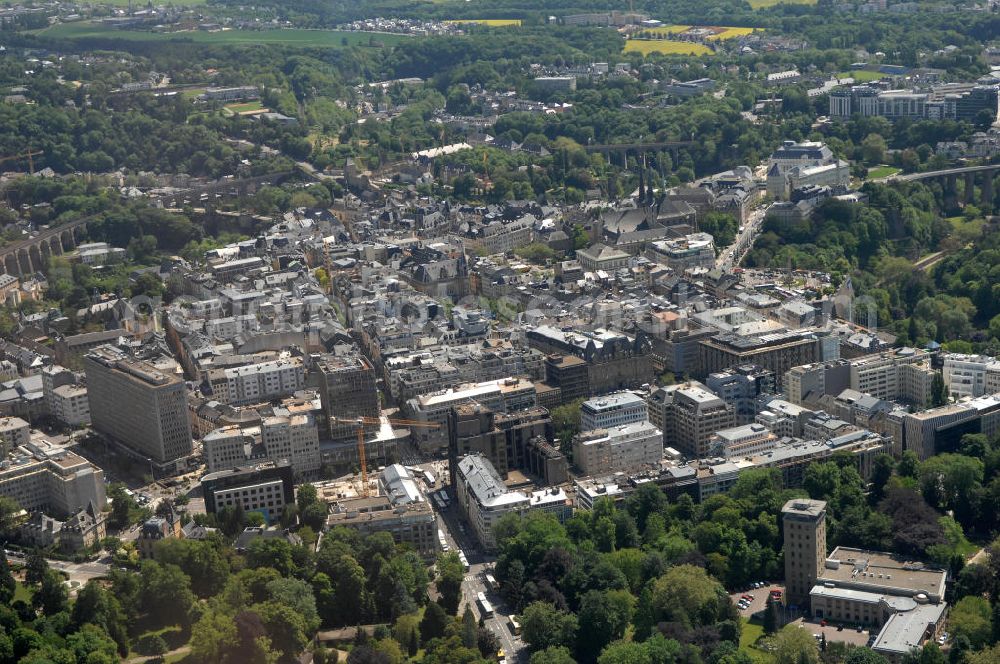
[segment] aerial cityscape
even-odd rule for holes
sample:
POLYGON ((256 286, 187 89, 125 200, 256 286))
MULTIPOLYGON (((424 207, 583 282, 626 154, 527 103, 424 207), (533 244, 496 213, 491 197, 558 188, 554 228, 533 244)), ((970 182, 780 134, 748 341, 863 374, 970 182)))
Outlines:
POLYGON ((259 0, 3 0, 0 20, 0 664, 1000 664, 1000 0, 259 0))

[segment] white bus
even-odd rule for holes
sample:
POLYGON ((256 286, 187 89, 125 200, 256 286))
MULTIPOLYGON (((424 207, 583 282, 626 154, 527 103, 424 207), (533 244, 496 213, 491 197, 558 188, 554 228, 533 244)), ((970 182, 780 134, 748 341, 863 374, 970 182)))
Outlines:
POLYGON ((458 550, 458 555, 461 562, 465 571, 468 572, 470 567, 468 560, 463 550, 458 550))
POLYGON ((493 575, 487 572, 484 576, 485 584, 488 590, 492 592, 499 592, 499 585, 493 575))
POLYGON ((521 627, 519 623, 513 614, 508 617, 508 625, 513 635, 518 636, 521 634, 521 627))
POLYGON ((481 592, 478 592, 476 601, 482 618, 486 619, 494 617, 494 611, 491 604, 486 598, 485 594, 481 592))
POLYGON ((429 471, 425 470, 422 472, 423 478, 425 482, 429 488, 433 488, 436 483, 436 479, 433 473, 429 471))

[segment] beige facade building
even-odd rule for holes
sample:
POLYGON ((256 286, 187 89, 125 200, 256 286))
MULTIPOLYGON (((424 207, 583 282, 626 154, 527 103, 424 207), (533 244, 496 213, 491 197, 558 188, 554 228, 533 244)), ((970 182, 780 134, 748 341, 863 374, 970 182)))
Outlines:
POLYGON ((0 494, 14 499, 26 511, 43 510, 57 514, 69 515, 86 508, 92 503, 98 510, 102 510, 107 504, 103 471, 79 455, 43 441, 32 441, 14 450, 0 469, 0 494))
POLYGON ((164 373, 150 364, 130 358, 116 348, 103 345, 84 356, 92 423, 97 431, 119 442, 139 455, 147 457, 155 464, 162 467, 176 467, 176 461, 192 454, 192 440, 186 402, 186 389, 183 381, 175 375, 164 373))
POLYGON ((64 424, 73 427, 90 425, 91 421, 89 398, 87 388, 80 385, 62 385, 53 389, 50 395, 46 395, 50 414, 64 424))
POLYGON ((253 437, 239 425, 228 425, 214 430, 205 435, 202 440, 203 454, 207 467, 208 472, 213 473, 243 465, 247 462, 251 455, 250 450, 253 444, 253 437))
POLYGON ((493 528, 504 516, 513 513, 521 514, 530 510, 550 511, 561 522, 573 515, 572 503, 562 488, 550 488, 529 493, 509 489, 486 458, 477 454, 471 454, 460 459, 455 473, 456 477, 455 490, 459 504, 483 549, 487 551, 495 550, 496 544, 493 528))
POLYGON ((691 458, 703 458, 709 455, 712 438, 718 431, 730 428, 735 425, 735 413, 733 407, 705 388, 691 385, 682 387, 673 392, 673 399, 665 415, 664 422, 664 444, 677 449, 691 458))
POLYGON ((768 452, 776 446, 779 437, 760 423, 755 422, 746 425, 720 430, 713 435, 710 441, 711 454, 717 454, 729 458, 743 458, 755 456, 768 452))
POLYGON ((901 400, 911 404, 918 408, 925 408, 930 404, 932 386, 935 373, 930 366, 929 356, 926 352, 907 348, 861 357, 851 361, 850 378, 850 388, 886 400, 901 400))
POLYGON ((319 472, 321 463, 318 431, 315 419, 310 413, 285 416, 275 416, 264 418, 261 427, 261 440, 270 460, 288 459, 294 472, 298 476, 316 476, 319 472))
POLYGON ((576 436, 573 442, 573 459, 582 474, 589 476, 621 471, 639 470, 644 467, 656 466, 663 457, 663 433, 648 421, 641 421, 609 428, 586 431, 576 436))
POLYGON ((30 441, 30 430, 29 423, 18 417, 2 417, 0 420, 0 455, 6 455, 16 448, 22 446, 30 441))
POLYGON ((209 370, 208 380, 214 398, 224 403, 235 405, 245 405, 265 402, 277 398, 289 396, 303 387, 305 380, 305 372, 302 357, 288 357, 280 359, 237 367, 209 370))

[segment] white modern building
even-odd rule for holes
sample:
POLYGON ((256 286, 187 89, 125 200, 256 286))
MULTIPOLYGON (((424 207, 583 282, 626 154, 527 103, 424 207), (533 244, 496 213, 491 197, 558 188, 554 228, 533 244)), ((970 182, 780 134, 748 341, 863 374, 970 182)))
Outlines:
POLYGON ((715 433, 710 440, 710 448, 712 453, 729 458, 743 458, 763 454, 773 449, 780 438, 761 423, 755 422, 744 425, 721 430, 715 433))
POLYGON ((647 420, 647 406, 645 400, 632 392, 622 392, 614 394, 598 397, 585 401, 581 406, 581 431, 588 431, 596 429, 605 429, 647 420))
POLYGON ((1000 363, 992 356, 951 353, 943 354, 943 377, 950 394, 956 398, 981 396, 987 392, 987 382, 992 386, 1000 383, 1000 363))

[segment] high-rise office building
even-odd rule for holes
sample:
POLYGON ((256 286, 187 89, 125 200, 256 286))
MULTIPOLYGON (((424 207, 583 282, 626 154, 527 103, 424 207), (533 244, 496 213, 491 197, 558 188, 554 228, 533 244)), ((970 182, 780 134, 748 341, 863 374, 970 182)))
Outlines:
POLYGON ((149 458, 152 463, 164 470, 176 467, 176 462, 192 453, 192 438, 186 403, 186 394, 184 382, 176 376, 165 373, 148 363, 133 359, 114 347, 102 345, 84 356, 92 423, 95 430, 113 439, 139 455, 149 458))

